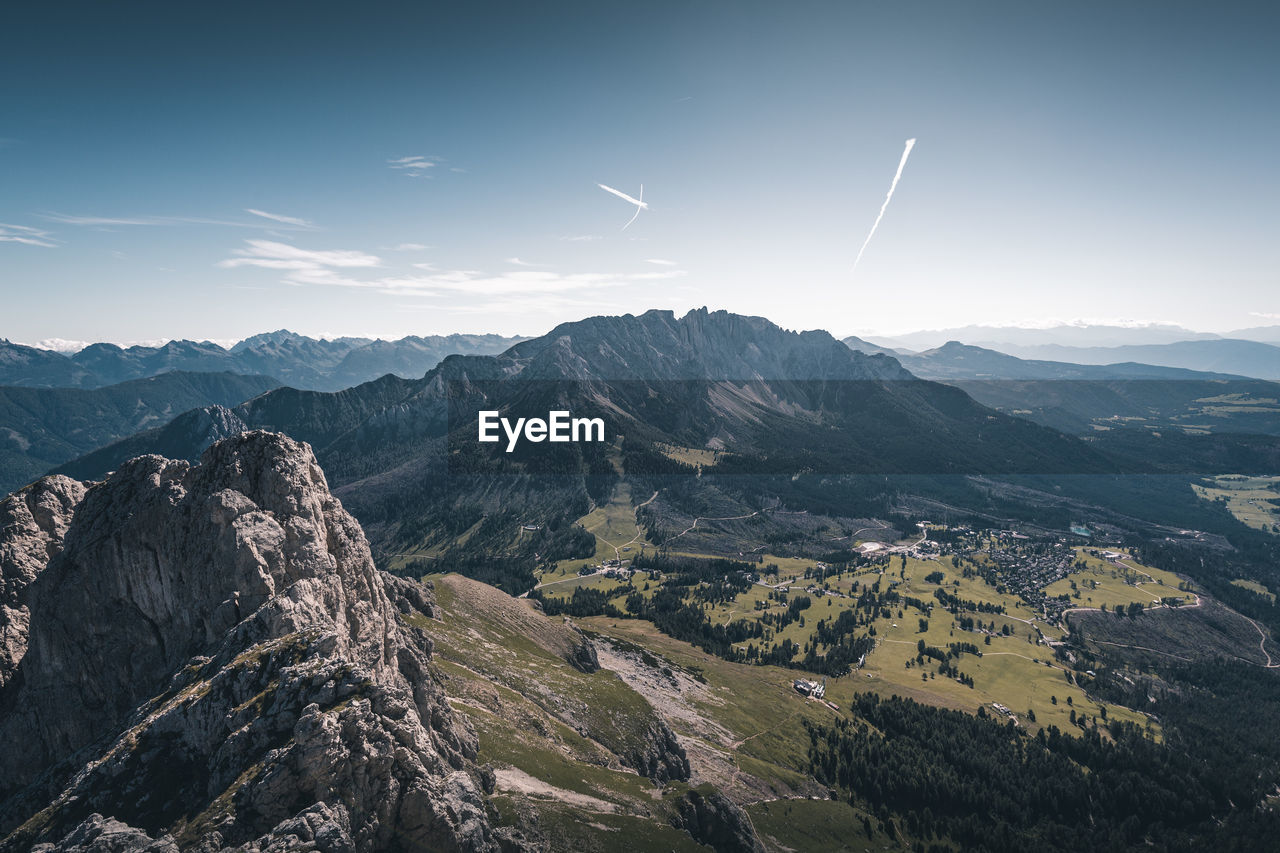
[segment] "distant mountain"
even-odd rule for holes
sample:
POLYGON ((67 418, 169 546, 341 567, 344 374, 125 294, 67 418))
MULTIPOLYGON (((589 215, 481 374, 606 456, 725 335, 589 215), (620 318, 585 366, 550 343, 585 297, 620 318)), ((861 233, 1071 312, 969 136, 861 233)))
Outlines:
MULTIPOLYGON (((1106 380, 1125 379, 1194 380, 1232 380, 1246 377, 1223 373, 1211 373, 1181 368, 1130 362, 1102 364, 1076 364, 1060 361, 1024 359, 986 348, 951 341, 940 347, 915 354, 898 354, 897 359, 915 375, 921 378, 943 381, 952 379, 1015 380, 1106 380)), ((861 348, 846 341, 853 349, 861 348)))
POLYGON ((31 481, 50 468, 135 433, 165 424, 181 413, 207 406, 233 406, 280 385, 276 379, 263 376, 244 376, 228 373, 199 373, 173 372, 98 389, 0 387, 0 495, 31 481))
POLYGON ((1236 330, 1227 333, 1222 337, 1256 341, 1267 343, 1280 344, 1280 325, 1270 325, 1272 326, 1254 327, 1236 330))
POLYGON ((1215 334, 1194 332, 1179 326, 1167 324, 1146 324, 1133 326, 1074 324, 1042 328, 1035 328, 975 325, 937 330, 924 330, 890 337, 878 336, 865 336, 870 343, 893 348, 919 351, 938 347, 952 340, 1006 351, 1003 345, 1020 346, 1050 345, 1080 347, 1105 347, 1127 345, 1156 345, 1191 340, 1209 340, 1221 337, 1215 334))
POLYGON ((0 385, 47 387, 75 387, 96 381, 90 372, 63 354, 14 343, 0 338, 0 385))
POLYGON ((851 349, 871 355, 878 354, 888 355, 892 357, 899 357, 900 351, 885 346, 881 346, 855 336, 850 336, 843 339, 843 343, 851 349))
MULTIPOLYGON (((891 356, 856 353, 824 331, 788 332, 764 319, 702 310, 678 317, 668 311, 569 322, 496 356, 451 356, 420 380, 382 379, 334 394, 283 388, 197 422, 191 417, 67 464, 60 470, 78 477, 98 477, 132 455, 154 451, 192 460, 226 428, 269 428, 311 443, 343 500, 360 519, 382 553, 419 545, 426 537, 455 536, 484 518, 484 525, 468 534, 466 548, 502 550, 515 560, 506 540, 518 519, 569 535, 568 525, 608 492, 595 484, 618 476, 692 473, 672 447, 717 456, 702 481, 724 474, 750 492, 748 475, 774 474, 789 482, 796 473, 1108 472, 1115 466, 1084 442, 984 407, 954 387, 917 379, 891 356), (476 410, 495 408, 513 416, 542 415, 554 408, 606 419, 607 444, 528 445, 511 454, 476 442, 476 410)), ((544 558, 559 545, 530 543, 544 558)))
POLYGON ((1233 374, 1261 379, 1280 380, 1280 346, 1246 340, 1219 339, 1215 340, 1191 340, 1158 345, 1099 347, 1069 347, 1052 345, 1018 346, 1003 344, 994 348, 1011 355, 1034 359, 1046 359, 1084 364, 1112 364, 1118 362, 1134 362, 1208 372, 1233 374))
POLYGON ((490 335, 409 336, 393 342, 360 338, 316 339, 283 330, 247 338, 228 350, 212 342, 172 341, 159 347, 133 346, 127 348, 99 342, 70 355, 0 341, 0 385, 43 387, 72 387, 95 388, 176 370, 192 372, 230 372, 273 376, 294 387, 322 390, 337 390, 390 373, 408 378, 419 378, 450 354, 496 354, 521 339, 490 335))
POLYGON ((1099 430, 1128 426, 1177 429, 1194 433, 1247 433, 1280 436, 1280 385, 1243 376, 1129 362, 1097 365, 1025 359, 953 341, 936 349, 897 357, 916 376, 956 385, 985 405, 1070 433, 1092 434, 1099 430))

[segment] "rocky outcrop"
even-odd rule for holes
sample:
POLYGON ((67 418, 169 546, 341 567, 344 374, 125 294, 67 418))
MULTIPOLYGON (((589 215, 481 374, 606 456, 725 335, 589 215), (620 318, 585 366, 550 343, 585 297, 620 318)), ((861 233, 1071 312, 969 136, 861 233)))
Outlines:
POLYGON ((623 760, 641 774, 661 784, 676 780, 689 780, 691 770, 686 752, 676 736, 664 720, 656 717, 644 734, 642 746, 623 756, 623 760))
POLYGON ((75 507, 84 496, 85 486, 66 477, 56 476, 44 479, 10 496, 0 503, 0 689, 9 682, 26 651, 29 619, 28 591, 31 584, 54 556, 59 553, 75 507))
MULTIPOLYGON (((277 434, 250 431, 210 446, 197 466, 153 456, 135 458, 85 494, 65 530, 61 548, 27 586, 30 628, 25 653, 0 696, 0 845, 3 850, 45 849, 358 850, 385 849, 496 850, 473 764, 476 736, 450 709, 429 666, 431 647, 424 633, 405 624, 406 613, 431 613, 430 591, 375 570, 363 532, 330 491, 309 447, 277 434)), ((70 481, 44 481, 38 487, 74 495, 70 481)), ((5 528, 4 547, 20 541, 5 528)))
POLYGON ((764 853, 764 848, 756 835, 746 814, 741 808, 722 794, 708 789, 701 788, 688 791, 678 803, 679 815, 677 826, 688 832, 694 839, 720 853, 764 853))

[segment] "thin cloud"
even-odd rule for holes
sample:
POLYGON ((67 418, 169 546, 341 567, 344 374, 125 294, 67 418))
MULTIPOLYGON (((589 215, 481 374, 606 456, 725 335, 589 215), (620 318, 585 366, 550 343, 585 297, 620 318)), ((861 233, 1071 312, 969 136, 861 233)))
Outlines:
POLYGON ((411 177, 431 176, 426 175, 427 170, 433 168, 440 162, 440 158, 423 155, 413 155, 404 157, 386 160, 390 169, 403 171, 411 177))
MULTIPOLYGON (((87 215, 74 215, 51 212, 38 214, 43 219, 69 225, 89 227, 161 227, 189 225, 201 225, 242 228, 264 228, 263 223, 249 220, 238 221, 212 218, 151 215, 122 217, 87 215)), ((315 226, 304 221, 246 209, 249 213, 272 220, 278 224, 272 227, 281 230, 314 230, 315 226)))
POLYGON ((273 241, 259 240, 249 240, 246 248, 234 250, 236 257, 219 261, 218 266, 223 268, 254 267, 285 271, 285 281, 295 284, 320 284, 341 285, 348 284, 350 280, 342 278, 335 269, 370 268, 380 266, 379 257, 362 252, 349 250, 308 250, 273 241))
POLYGON ((249 240, 245 247, 234 251, 235 256, 219 262, 218 266, 224 268, 254 267, 282 271, 284 282, 299 286, 317 285, 369 290, 385 294, 426 297, 465 294, 488 297, 542 295, 581 291, 675 278, 684 275, 684 271, 675 269, 646 273, 562 273, 543 270, 521 269, 492 274, 477 270, 438 270, 427 264, 412 265, 422 273, 357 278, 358 271, 382 267, 381 258, 364 252, 351 250, 310 250, 272 241, 249 240))
POLYGON ((1250 311, 1249 314, 1256 317, 1273 320, 1280 320, 1280 313, 1262 312, 1250 311))
POLYGON ((55 249, 57 245, 49 232, 41 229, 24 226, 0 223, 0 242, 9 242, 55 249))
POLYGON ((525 267, 532 267, 545 266, 542 264, 527 262, 517 257, 511 257, 506 259, 506 262, 513 265, 525 267))
POLYGON ((595 241, 602 239, 601 235, 589 234, 585 235, 568 235, 558 238, 562 241, 575 242, 595 241))
POLYGON ((315 225, 307 220, 268 212, 256 209, 246 208, 244 212, 279 223, 295 226, 308 229, 314 229, 315 225))
POLYGON ((393 251, 421 251, 433 248, 425 244, 410 242, 405 242, 389 247, 388 250, 393 251))
POLYGON ((646 259, 647 263, 665 266, 678 266, 677 262, 669 260, 657 258, 646 259))

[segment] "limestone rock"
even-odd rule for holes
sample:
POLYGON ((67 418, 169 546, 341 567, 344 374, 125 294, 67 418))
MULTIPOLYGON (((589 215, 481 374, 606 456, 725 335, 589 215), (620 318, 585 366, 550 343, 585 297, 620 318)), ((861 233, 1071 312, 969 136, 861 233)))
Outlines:
POLYGON ((431 613, 430 590, 377 571, 361 528, 332 495, 309 447, 277 434, 250 431, 211 445, 197 465, 151 456, 134 459, 82 495, 74 481, 44 481, 18 505, 4 504, 16 519, 0 533, 7 596, 11 576, 30 613, 27 646, 0 697, 0 850, 114 850, 118 849, 361 850, 382 849, 497 850, 474 767, 476 735, 449 707, 430 667, 430 640, 400 618, 407 612, 431 613))
POLYGON ((54 555, 59 553, 75 507, 82 499, 86 490, 82 484, 61 475, 43 479, 11 495, 0 503, 0 689, 9 681, 26 651, 28 631, 28 588, 54 555))
POLYGON ((692 789, 686 793, 679 803, 680 827, 684 829, 696 840, 710 847, 718 853, 764 853, 764 847, 756 836, 749 819, 744 811, 721 793, 696 789, 692 789))

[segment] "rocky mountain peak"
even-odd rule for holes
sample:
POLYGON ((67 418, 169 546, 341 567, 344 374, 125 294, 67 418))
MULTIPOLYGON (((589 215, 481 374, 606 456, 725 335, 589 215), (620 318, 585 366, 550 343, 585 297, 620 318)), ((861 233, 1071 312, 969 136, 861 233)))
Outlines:
POLYGON ((11 678, 0 691, 0 836, 0 849, 25 849, 34 842, 84 836, 108 818, 147 839, 170 836, 183 847, 264 849, 300 831, 330 837, 330 849, 385 849, 392 839, 418 849, 488 849, 495 844, 468 761, 475 756, 475 735, 453 716, 429 667, 430 641, 400 615, 432 608, 427 590, 376 571, 362 529, 331 494, 309 446, 278 434, 253 430, 211 445, 197 466, 152 455, 136 458, 87 491, 72 512, 52 510, 75 502, 78 485, 64 478, 45 481, 5 503, 5 510, 19 515, 27 505, 32 524, 0 533, 5 555, 22 543, 30 555, 42 540, 53 554, 28 585, 30 634, 11 678), (65 528, 60 550, 47 545, 65 528))

